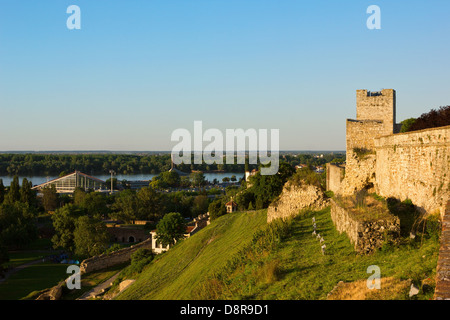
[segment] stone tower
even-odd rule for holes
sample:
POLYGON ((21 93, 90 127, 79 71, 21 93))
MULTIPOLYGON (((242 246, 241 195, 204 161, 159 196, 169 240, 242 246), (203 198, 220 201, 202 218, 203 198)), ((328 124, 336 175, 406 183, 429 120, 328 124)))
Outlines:
POLYGON ((379 92, 372 92, 365 90, 357 90, 356 95, 357 113, 356 120, 374 120, 383 121, 383 129, 381 133, 387 135, 395 133, 396 129, 396 92, 392 89, 384 89, 379 92))
POLYGON ((392 89, 384 89, 378 92, 371 92, 367 90, 356 90, 356 96, 357 112, 356 119, 347 119, 346 126, 346 161, 345 178, 341 186, 341 190, 343 194, 352 194, 356 191, 371 185, 375 184, 375 168, 376 164, 375 145, 375 138, 382 136, 391 135, 398 132, 398 127, 396 124, 396 92, 392 89))

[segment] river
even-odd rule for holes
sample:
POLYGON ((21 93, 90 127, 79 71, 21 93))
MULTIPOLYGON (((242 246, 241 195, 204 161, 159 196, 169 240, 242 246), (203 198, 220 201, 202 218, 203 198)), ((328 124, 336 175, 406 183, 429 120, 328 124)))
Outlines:
MULTIPOLYGON (((158 174, 134 174, 130 175, 124 174, 118 174, 113 176, 120 181, 122 180, 133 181, 151 180, 151 179, 158 174)), ((236 176, 237 180, 244 177, 244 173, 204 173, 205 179, 211 182, 215 179, 222 183, 222 179, 225 177, 231 178, 232 174, 236 176)), ((22 183, 23 178, 26 178, 30 181, 32 181, 33 185, 38 185, 44 183, 53 179, 58 178, 58 176, 19 176, 19 183, 22 183)), ((0 176, 3 181, 4 186, 9 186, 14 177, 10 176, 0 176)), ((92 175, 95 177, 104 181, 111 178, 111 175, 92 175)))

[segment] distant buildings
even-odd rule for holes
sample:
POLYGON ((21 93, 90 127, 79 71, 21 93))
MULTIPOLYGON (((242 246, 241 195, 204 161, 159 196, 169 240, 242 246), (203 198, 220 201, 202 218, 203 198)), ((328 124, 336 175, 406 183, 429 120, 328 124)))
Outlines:
MULTIPOLYGON (((193 224, 187 225, 184 235, 185 238, 188 238, 203 228, 210 224, 210 216, 208 211, 207 213, 200 215, 193 220, 193 224)), ((161 243, 157 241, 157 234, 156 230, 150 231, 152 242, 152 251, 157 254, 164 252, 170 249, 170 245, 165 246, 161 243)))
POLYGON ((87 190, 91 189, 95 191, 107 190, 105 185, 105 181, 99 179, 85 174, 78 171, 72 173, 59 178, 54 179, 42 184, 36 186, 31 189, 38 190, 48 187, 55 186, 57 193, 61 193, 72 194, 78 186, 79 187, 87 190))
POLYGON ((248 182, 250 177, 256 175, 258 171, 259 170, 254 169, 250 172, 251 171, 245 171, 245 181, 248 182))
POLYGON ((231 213, 237 211, 237 204, 232 200, 230 201, 225 204, 227 213, 231 213))

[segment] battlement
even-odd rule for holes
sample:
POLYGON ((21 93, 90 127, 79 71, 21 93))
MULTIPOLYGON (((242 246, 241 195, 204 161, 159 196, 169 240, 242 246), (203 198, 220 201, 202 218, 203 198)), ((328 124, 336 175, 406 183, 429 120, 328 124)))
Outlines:
POLYGON ((357 90, 356 98, 357 110, 357 120, 374 120, 383 121, 383 134, 391 134, 395 132, 396 126, 395 127, 396 119, 396 92, 392 89, 385 89, 376 92, 372 92, 364 89, 365 90, 357 90))

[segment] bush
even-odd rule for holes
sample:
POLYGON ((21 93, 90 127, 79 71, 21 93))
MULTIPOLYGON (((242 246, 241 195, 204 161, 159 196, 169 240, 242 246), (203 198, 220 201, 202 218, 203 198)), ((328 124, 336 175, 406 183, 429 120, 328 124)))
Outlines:
POLYGON ((142 248, 137 250, 131 255, 131 264, 125 269, 123 274, 121 278, 131 277, 132 276, 141 273, 145 266, 147 266, 153 259, 153 254, 151 250, 142 248))
POLYGON ((210 214, 211 221, 212 220, 214 220, 223 215, 226 214, 226 209, 225 205, 222 201, 221 198, 210 203, 208 207, 208 211, 210 214))
POLYGON ((304 168, 299 169, 294 173, 290 179, 291 183, 294 185, 299 186, 303 184, 308 184, 313 185, 320 188, 322 184, 320 179, 321 179, 320 175, 319 175, 308 167, 304 167, 304 168))
POLYGON ((122 246, 120 244, 116 243, 112 245, 106 250, 105 249, 105 254, 108 254, 118 250, 122 249, 122 246))

